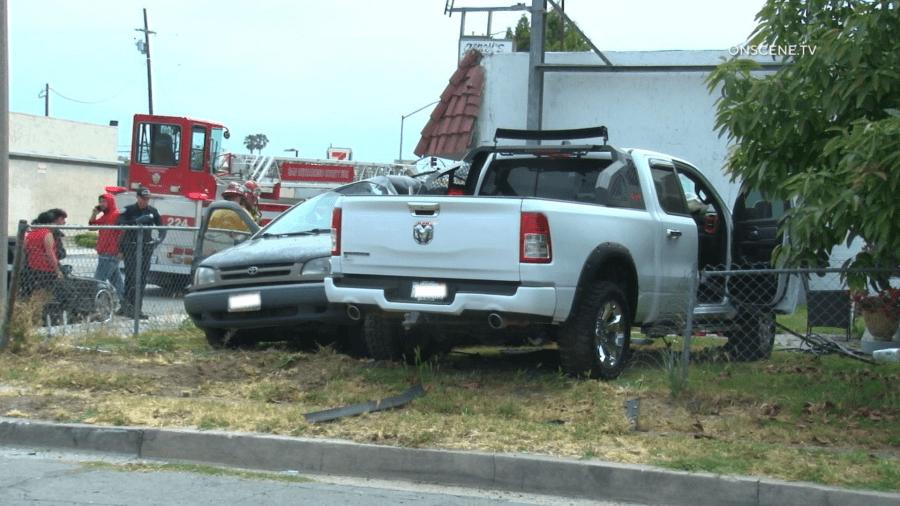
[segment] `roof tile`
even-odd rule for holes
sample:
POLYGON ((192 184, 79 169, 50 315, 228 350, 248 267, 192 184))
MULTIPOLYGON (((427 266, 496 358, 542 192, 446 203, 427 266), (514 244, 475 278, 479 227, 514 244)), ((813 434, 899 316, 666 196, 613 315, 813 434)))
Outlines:
POLYGON ((430 119, 421 132, 421 137, 414 151, 418 157, 437 156, 453 159, 461 159, 471 147, 476 119, 480 110, 484 80, 483 68, 478 65, 482 55, 474 50, 466 54, 451 77, 447 86, 441 95, 439 103, 432 112, 430 119))

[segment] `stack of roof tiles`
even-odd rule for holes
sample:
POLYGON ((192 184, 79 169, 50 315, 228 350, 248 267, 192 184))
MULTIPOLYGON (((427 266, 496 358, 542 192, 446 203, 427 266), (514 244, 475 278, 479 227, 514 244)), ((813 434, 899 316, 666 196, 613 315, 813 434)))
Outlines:
POLYGON ((483 68, 478 65, 482 54, 474 49, 465 55, 440 98, 440 102, 434 109, 428 122, 422 132, 421 138, 414 151, 417 156, 435 156, 460 160, 471 147, 476 121, 481 105, 484 80, 483 68))

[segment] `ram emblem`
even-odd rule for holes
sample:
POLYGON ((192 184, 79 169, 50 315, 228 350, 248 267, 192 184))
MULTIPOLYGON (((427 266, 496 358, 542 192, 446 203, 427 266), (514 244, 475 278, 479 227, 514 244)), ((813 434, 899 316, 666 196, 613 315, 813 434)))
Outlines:
POLYGON ((429 244, 432 240, 434 235, 434 223, 430 222, 419 222, 414 225, 413 230, 413 235, 414 239, 418 244, 425 245, 429 244))

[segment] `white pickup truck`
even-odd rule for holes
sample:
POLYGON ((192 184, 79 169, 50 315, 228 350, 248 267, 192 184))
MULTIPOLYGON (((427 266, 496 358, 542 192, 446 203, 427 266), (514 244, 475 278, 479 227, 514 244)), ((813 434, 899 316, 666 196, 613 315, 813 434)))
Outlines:
POLYGON ((618 377, 629 359, 632 327, 639 327, 649 338, 682 333, 690 311, 696 328, 728 335, 727 348, 737 359, 756 360, 770 356, 774 338, 774 314, 789 307, 785 277, 758 274, 704 279, 697 274, 705 268, 730 269, 768 266, 772 249, 782 240, 776 225, 785 205, 765 202, 753 191, 740 196, 733 215, 699 169, 682 160, 659 153, 608 146, 606 127, 548 131, 497 130, 495 145, 474 149, 460 165, 437 175, 446 183, 425 195, 342 196, 335 205, 332 228, 332 275, 324 281, 329 302, 345 305, 351 318, 365 318, 366 341, 375 359, 396 359, 414 349, 446 348, 475 342, 494 344, 557 342, 565 373, 607 379, 618 377), (603 144, 544 144, 496 145, 497 138, 539 141, 602 138, 603 144), (737 300, 732 286, 755 287, 737 300))

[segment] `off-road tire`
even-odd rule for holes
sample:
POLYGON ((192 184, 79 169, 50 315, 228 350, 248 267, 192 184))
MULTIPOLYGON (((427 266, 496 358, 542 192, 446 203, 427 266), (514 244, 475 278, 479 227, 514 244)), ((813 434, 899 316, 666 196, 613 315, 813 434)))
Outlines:
POLYGON ((739 313, 736 328, 729 333, 725 349, 734 361, 749 362, 769 359, 774 348, 775 332, 775 316, 771 311, 755 309, 749 310, 744 310, 739 313))
POLYGON ((561 328, 559 334, 560 357, 563 371, 572 376, 608 380, 614 379, 622 373, 630 357, 630 339, 631 327, 630 314, 623 289, 612 281, 599 281, 589 287, 580 302, 572 319, 561 328))
POLYGON ((364 336, 366 345, 372 357, 377 360, 398 361, 403 358, 403 341, 400 332, 400 327, 399 320, 389 318, 376 314, 369 314, 365 316, 364 325, 364 336))
POLYGON ((420 325, 408 330, 403 328, 399 319, 376 314, 370 314, 365 317, 363 328, 364 340, 370 356, 375 359, 396 362, 403 361, 412 365, 427 361, 434 357, 442 354, 443 348, 439 346, 435 336, 435 329, 428 325, 420 325))

